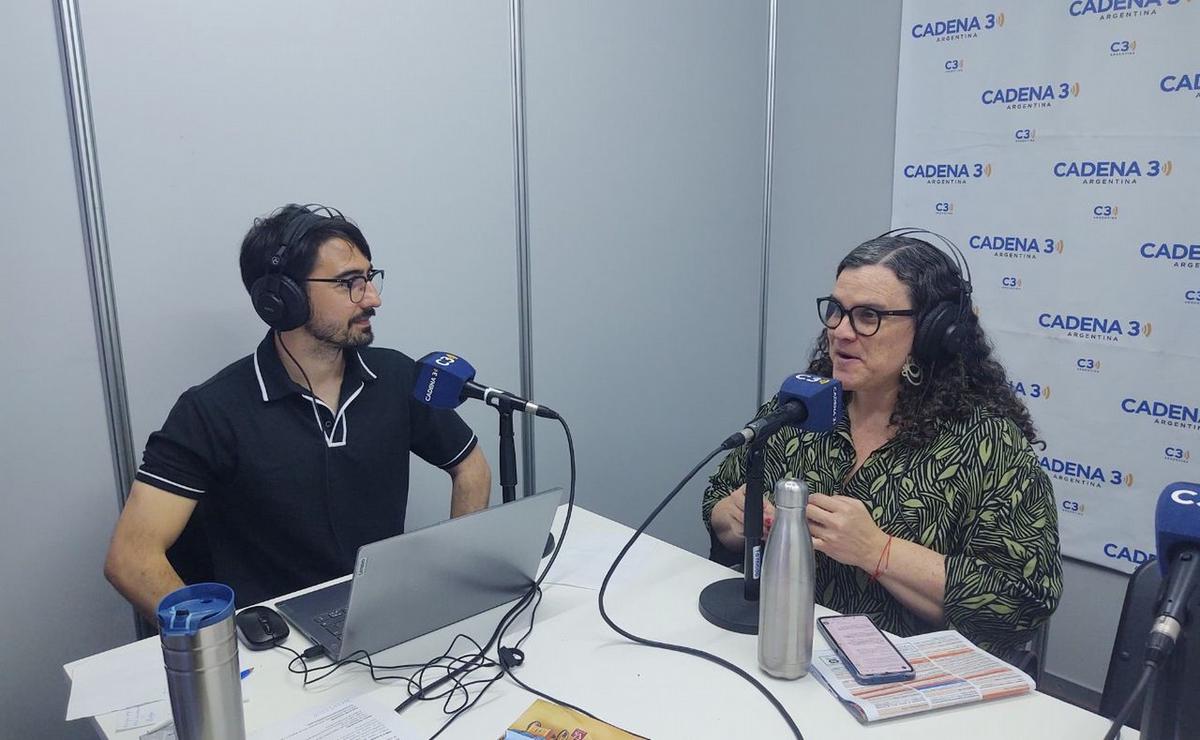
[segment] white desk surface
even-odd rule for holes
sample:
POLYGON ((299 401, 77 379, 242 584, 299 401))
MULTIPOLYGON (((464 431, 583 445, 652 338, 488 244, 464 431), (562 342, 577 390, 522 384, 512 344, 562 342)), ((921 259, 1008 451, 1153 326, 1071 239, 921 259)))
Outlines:
MULTIPOLYGON (((629 643, 603 623, 596 606, 597 590, 556 584, 547 586, 532 635, 523 645, 526 659, 516 674, 526 683, 636 733, 655 738, 782 738, 790 736, 779 714, 755 688, 723 668, 694 657, 629 643)), ((618 625, 642 637, 700 648, 737 664, 768 686, 777 695, 808 740, 854 738, 930 740, 936 738, 1023 738, 1101 738, 1109 720, 1040 693, 866 725, 860 724, 811 674, 796 681, 775 680, 758 671, 756 636, 728 632, 710 625, 697 611, 698 594, 707 583, 732 575, 728 569, 644 534, 629 554, 634 560, 628 573, 619 568, 607 593, 606 608, 618 625)), ((366 669, 349 665, 318 684, 302 689, 300 677, 285 670, 291 655, 281 650, 253 652, 240 646, 242 666, 252 666, 245 715, 248 733, 310 708, 320 707, 348 697, 371 692, 392 706, 400 703, 407 694, 402 682, 373 683, 366 669)), ((503 678, 470 710, 459 717, 441 738, 496 738, 536 697, 503 678)), ((501 607, 379 653, 374 659, 381 664, 421 663, 443 652, 459 631, 485 641, 506 607, 501 607)), ((563 554, 576 542, 603 543, 610 560, 633 532, 630 528, 576 507, 563 554)), ((440 701, 420 702, 403 713, 403 718, 432 735, 444 720, 440 701)), ((101 738, 136 740, 139 730, 116 731, 114 720, 102 715, 93 722, 101 738)), ((300 652, 310 644, 294 630, 285 644, 300 652)), ((815 648, 825 647, 818 632, 815 648)), ((565 507, 555 520, 557 533, 565 507)))

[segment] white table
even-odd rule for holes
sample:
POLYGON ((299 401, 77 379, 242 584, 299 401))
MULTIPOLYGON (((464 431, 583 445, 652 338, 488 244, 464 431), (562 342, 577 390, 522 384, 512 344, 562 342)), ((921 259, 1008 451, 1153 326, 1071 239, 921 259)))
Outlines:
MULTIPOLYGON (((595 590, 558 584, 547 586, 532 635, 523 645, 526 660, 516 673, 528 685, 577 705, 631 731, 655 738, 781 738, 790 736, 780 716, 755 688, 723 668, 694 657, 632 644, 609 629, 598 615, 595 590)), ((696 647, 721 656, 760 678, 782 701, 808 740, 827 738, 972 738, 1101 738, 1108 727, 1107 719, 1039 693, 867 725, 859 724, 811 674, 797 681, 775 680, 756 669, 756 637, 724 631, 706 622, 697 609, 698 593, 710 582, 731 576, 730 570, 644 534, 630 552, 631 568, 616 572, 605 601, 610 616, 627 630, 644 637, 696 647)), ((302 711, 371 691, 393 706, 407 696, 401 682, 374 685, 366 669, 351 665, 306 690, 285 667, 291 656, 280 649, 253 653, 242 647, 242 665, 252 667, 245 714, 248 733, 302 711)), ((496 738, 536 697, 503 679, 441 736, 452 738, 496 738)), ((443 652, 454 635, 462 631, 483 642, 505 609, 499 608, 379 653, 376 662, 393 664, 423 662, 443 652)), ((564 555, 574 547, 616 554, 633 530, 577 507, 564 547, 564 555)), ((445 721, 440 702, 420 702, 403 713, 404 718, 431 735, 445 721)), ((94 722, 100 736, 117 740, 135 740, 139 731, 116 732, 113 719, 103 715, 94 722)), ((300 651, 309 644, 293 630, 287 646, 300 651)), ((818 632, 816 648, 825 647, 818 632)))

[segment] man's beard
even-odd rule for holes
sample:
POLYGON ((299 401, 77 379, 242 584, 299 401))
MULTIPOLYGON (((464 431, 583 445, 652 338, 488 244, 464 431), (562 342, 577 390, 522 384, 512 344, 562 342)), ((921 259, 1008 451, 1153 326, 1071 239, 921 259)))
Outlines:
POLYGON ((330 322, 319 322, 311 317, 304 327, 315 338, 329 345, 342 349, 351 349, 370 345, 374 339, 371 327, 356 328, 352 322, 359 319, 372 317, 375 313, 375 309, 366 309, 345 325, 340 325, 330 322))

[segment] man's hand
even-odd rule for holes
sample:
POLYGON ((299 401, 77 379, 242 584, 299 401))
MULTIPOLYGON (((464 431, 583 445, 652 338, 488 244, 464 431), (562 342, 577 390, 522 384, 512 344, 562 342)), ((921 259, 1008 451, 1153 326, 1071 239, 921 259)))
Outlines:
POLYGON ((841 563, 861 568, 869 573, 873 573, 888 537, 876 524, 862 501, 846 496, 831 496, 813 492, 809 497, 806 513, 814 548, 841 563))
MULTIPOLYGON (((745 543, 745 531, 744 527, 746 486, 743 485, 715 505, 712 511, 711 522, 714 533, 726 548, 733 551, 743 550, 745 543)), ((775 506, 764 496, 763 501, 763 535, 768 534, 775 517, 775 506)))

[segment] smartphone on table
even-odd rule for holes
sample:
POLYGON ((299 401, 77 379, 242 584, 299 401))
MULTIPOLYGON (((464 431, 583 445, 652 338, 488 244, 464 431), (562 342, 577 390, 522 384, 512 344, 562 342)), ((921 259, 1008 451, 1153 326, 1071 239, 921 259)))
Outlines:
POLYGON ((866 614, 819 617, 816 623, 828 643, 857 682, 861 684, 879 684, 913 679, 915 673, 914 668, 866 614))

